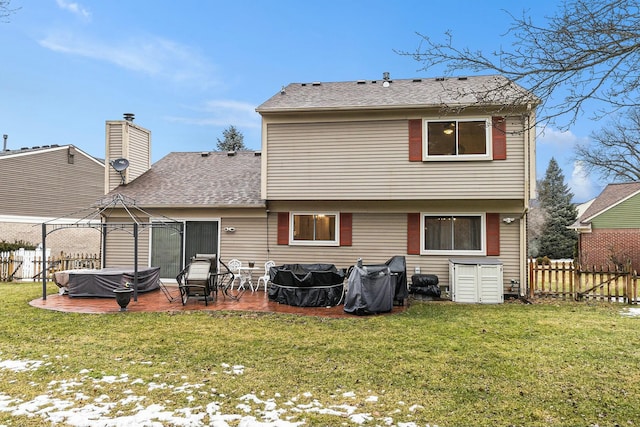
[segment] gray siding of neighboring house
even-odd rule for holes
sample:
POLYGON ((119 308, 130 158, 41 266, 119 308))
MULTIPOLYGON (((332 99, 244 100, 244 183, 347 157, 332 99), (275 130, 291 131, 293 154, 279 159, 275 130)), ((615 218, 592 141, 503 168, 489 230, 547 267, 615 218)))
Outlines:
POLYGON ((122 181, 120 174, 111 167, 109 162, 119 158, 126 158, 129 162, 129 167, 123 172, 125 183, 129 183, 142 174, 147 171, 150 167, 151 132, 148 130, 127 121, 106 121, 106 163, 109 167, 105 169, 104 179, 105 193, 110 191, 120 185, 122 181))
POLYGON ((522 119, 510 117, 507 122, 507 160, 484 161, 408 162, 408 119, 353 120, 349 121, 300 123, 287 118, 271 118, 266 116, 266 153, 263 165, 267 168, 263 177, 267 200, 372 200, 495 199, 528 199, 528 189, 525 162, 527 149, 522 119))
POLYGON ((20 155, 0 157, 0 214, 4 215, 55 218, 71 215, 71 218, 78 218, 72 214, 80 210, 88 208, 103 195, 102 178, 104 174, 104 167, 100 162, 85 155, 73 148, 74 153, 71 164, 68 146, 58 148, 43 150, 20 155))

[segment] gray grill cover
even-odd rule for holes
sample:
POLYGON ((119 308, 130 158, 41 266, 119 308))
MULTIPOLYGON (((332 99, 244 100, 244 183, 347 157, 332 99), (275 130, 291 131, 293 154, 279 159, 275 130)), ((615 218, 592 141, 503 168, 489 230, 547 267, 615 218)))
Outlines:
POLYGON ((348 288, 345 299, 344 308, 345 312, 358 315, 363 315, 387 312, 392 310, 395 291, 395 281, 391 281, 391 273, 389 267, 385 265, 359 266, 355 264, 348 279, 348 288))

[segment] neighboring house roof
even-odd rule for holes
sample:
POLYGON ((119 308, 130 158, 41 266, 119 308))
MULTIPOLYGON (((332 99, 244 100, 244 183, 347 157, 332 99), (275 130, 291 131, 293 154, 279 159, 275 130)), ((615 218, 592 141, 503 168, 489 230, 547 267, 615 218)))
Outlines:
POLYGON ((77 152, 98 163, 104 167, 104 159, 100 159, 93 157, 71 144, 62 145, 56 144, 50 144, 52 145, 47 145, 28 147, 23 147, 19 149, 7 149, 3 151, 0 151, 0 160, 17 157, 44 153, 50 151, 67 149, 72 146, 77 152))
POLYGON ((386 80, 363 80, 347 82, 321 83, 292 83, 285 87, 278 93, 259 106, 256 110, 261 113, 314 110, 381 109, 452 106, 493 105, 526 105, 530 103, 533 107, 539 103, 539 99, 525 89, 502 76, 487 76, 386 80))
POLYGON ((230 152, 173 152, 152 165, 148 171, 126 185, 120 185, 109 193, 106 198, 119 194, 134 199, 136 204, 147 207, 266 207, 265 201, 260 198, 261 158, 259 152, 248 151, 230 152))
POLYGON ((581 228, 588 227, 589 223, 597 216, 614 207, 633 196, 640 193, 640 182, 608 184, 602 192, 594 199, 583 213, 582 213, 574 224, 569 227, 573 228, 581 228))

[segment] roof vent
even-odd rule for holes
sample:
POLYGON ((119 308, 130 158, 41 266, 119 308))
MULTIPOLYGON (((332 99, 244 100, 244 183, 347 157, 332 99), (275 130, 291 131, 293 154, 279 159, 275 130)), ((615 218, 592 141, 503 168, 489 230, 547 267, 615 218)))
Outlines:
POLYGON ((321 82, 314 82, 313 81, 312 86, 320 86, 321 84, 321 82))
POLYGON ((412 81, 417 83, 418 82, 422 82, 422 79, 418 79, 420 78, 416 79, 413 79, 412 81))
POLYGON ((237 154, 236 151, 228 151, 227 154, 227 156, 232 157, 236 155, 237 154))
POLYGON ((131 113, 124 113, 124 120, 128 121, 129 122, 133 122, 135 117, 135 114, 131 113))
POLYGON ((467 80, 469 78, 465 77, 458 77, 458 80, 463 81, 467 80))
POLYGON ((254 156, 258 157, 261 156, 261 151, 256 151, 255 153, 254 151, 254 156))
POLYGON ((389 87, 391 82, 392 82, 390 79, 390 73, 388 72, 384 72, 383 75, 383 87, 389 87))
POLYGON ((282 95, 286 94, 285 86, 283 85, 281 88, 280 94, 282 95))
POLYGON ((38 146, 33 146, 32 149, 39 149, 42 147, 38 146))
POLYGON ((356 83, 359 85, 364 84, 367 82, 364 80, 358 80, 356 83))
POLYGON ((443 81, 446 79, 443 77, 437 77, 436 76, 435 81, 443 81))
POLYGON ((207 157, 209 156, 209 152, 202 152, 200 153, 201 157, 207 157))

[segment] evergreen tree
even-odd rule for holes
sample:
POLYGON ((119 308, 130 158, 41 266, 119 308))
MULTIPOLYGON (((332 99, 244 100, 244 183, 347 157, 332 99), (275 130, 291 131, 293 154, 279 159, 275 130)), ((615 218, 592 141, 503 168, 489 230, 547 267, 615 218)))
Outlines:
POLYGON ((556 160, 551 158, 544 178, 538 182, 538 199, 546 217, 538 242, 539 256, 546 256, 552 259, 567 258, 573 258, 577 241, 577 232, 566 228, 577 220, 577 212, 575 207, 571 202, 573 195, 564 181, 564 176, 556 160))
POLYGON ((237 151, 246 150, 243 140, 243 135, 235 126, 231 125, 223 131, 224 140, 217 139, 217 151, 237 151))

